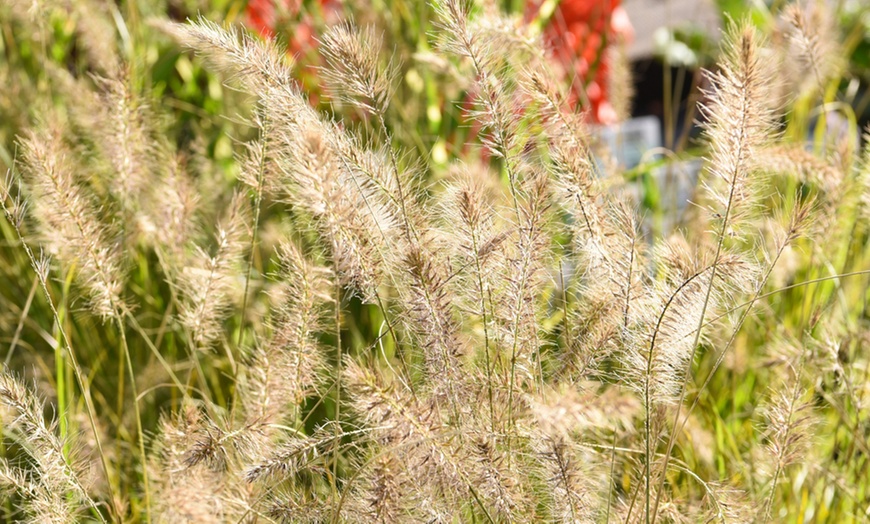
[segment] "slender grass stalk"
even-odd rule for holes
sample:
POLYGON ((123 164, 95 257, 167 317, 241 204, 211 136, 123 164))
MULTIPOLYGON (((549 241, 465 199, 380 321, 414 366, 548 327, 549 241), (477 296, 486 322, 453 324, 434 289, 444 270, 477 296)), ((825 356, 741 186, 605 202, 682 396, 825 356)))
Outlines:
MULTIPOLYGON (((18 212, 7 205, 8 192, 0 199, 0 203, 8 220, 14 226, 18 239, 26 253, 32 267, 38 276, 43 293, 51 311, 53 319, 59 330, 64 347, 85 402, 86 409, 100 459, 103 472, 108 487, 113 509, 116 515, 120 518, 121 511, 117 504, 118 499, 114 496, 112 479, 107 459, 102 447, 102 443, 97 423, 97 418, 87 380, 70 345, 70 340, 64 328, 58 311, 55 305, 48 287, 48 279, 49 261, 43 258, 37 259, 29 245, 24 238, 20 230, 18 212)), ((100 520, 105 522, 101 514, 100 520)), ((19 210, 21 206, 16 206, 19 210)))
POLYGON ((261 209, 264 188, 267 157, 267 141, 268 117, 264 115, 262 123, 258 126, 260 131, 260 149, 257 153, 258 159, 256 177, 254 212, 251 239, 248 249, 249 253, 243 293, 239 333, 237 341, 237 347, 240 352, 244 342, 244 333, 250 281, 252 273, 259 230, 261 209))
MULTIPOLYGON (((34 280, 24 306, 21 311, 21 315, 4 361, 4 366, 9 367, 11 361, 16 348, 17 348, 25 322, 33 302, 33 300, 39 288, 38 278, 34 276, 34 280)), ((56 346, 56 350, 62 351, 62 346, 56 346)))
POLYGON ((130 377, 131 385, 131 392, 133 397, 134 413, 136 419, 139 451, 143 469, 142 470, 144 485, 146 512, 146 521, 150 524, 151 520, 151 497, 146 455, 144 442, 145 436, 143 429, 141 415, 139 405, 139 396, 136 384, 136 379, 126 335, 126 330, 122 320, 123 317, 119 316, 116 320, 116 324, 120 335, 123 352, 130 377))
MULTIPOLYGON (((341 401, 342 387, 341 383, 342 371, 342 361, 343 357, 342 353, 341 332, 342 331, 341 312, 343 300, 341 285, 338 279, 336 279, 335 286, 335 308, 334 313, 336 344, 336 384, 334 436, 335 440, 333 449, 331 485, 333 496, 333 500, 339 500, 337 486, 339 435, 341 431, 341 401)), ((336 518, 338 518, 338 509, 336 509, 336 518)))
POLYGON ((611 485, 614 480, 614 475, 616 456, 616 434, 614 431, 612 442, 610 466, 608 492, 608 496, 606 514, 604 522, 609 523, 612 504, 613 489, 611 485))
MULTIPOLYGON (((504 160, 504 166, 507 173, 510 192, 518 229, 522 230, 523 221, 520 212, 518 198, 518 160, 512 149, 512 144, 516 139, 516 131, 505 119, 511 119, 509 105, 503 103, 505 95, 502 89, 500 80, 487 66, 488 59, 482 55, 483 49, 475 34, 468 26, 468 10, 459 0, 446 0, 438 6, 445 27, 454 39, 457 52, 471 60, 477 79, 477 85, 483 91, 479 96, 479 102, 483 105, 485 118, 483 123, 492 128, 491 149, 504 160)), ((512 321, 512 339, 508 402, 508 422, 512 427, 514 418, 513 410, 518 344, 518 331, 520 323, 521 303, 526 292, 526 277, 528 256, 524 256, 520 284, 516 294, 515 310, 517 315, 512 321)), ((509 448, 511 439, 507 438, 509 448)), ((538 361, 540 365, 540 357, 538 352, 538 361)))
MULTIPOLYGON (((643 403, 644 415, 644 439, 645 457, 644 476, 645 498, 645 518, 648 524, 650 520, 651 484, 651 467, 652 453, 651 446, 652 386, 653 365, 655 358, 656 341, 666 315, 674 301, 695 279, 700 277, 709 270, 713 274, 716 262, 714 261, 713 265, 698 272, 686 279, 670 294, 659 315, 651 336, 644 378, 643 403)), ((705 304, 709 297, 710 286, 705 296, 705 304)), ((700 318, 703 320, 703 313, 700 318)))
POLYGON ((762 523, 765 524, 770 521, 774 497, 775 499, 778 481, 783 469, 784 456, 788 451, 788 445, 792 431, 795 430, 792 423, 795 415, 795 410, 801 390, 800 384, 804 370, 805 358, 805 353, 802 351, 801 360, 796 375, 791 397, 789 400, 788 412, 785 421, 785 434, 782 440, 785 443, 780 450, 780 454, 776 457, 776 465, 771 483, 770 493, 765 502, 763 510, 763 518, 762 523))
MULTIPOLYGON (((69 413, 69 406, 67 401, 66 367, 61 335, 59 327, 55 327, 55 338, 57 342, 54 353, 55 361, 55 374, 58 412, 62 415, 59 418, 59 426, 61 438, 64 443, 63 450, 68 460, 69 457, 69 446, 68 442, 69 432, 68 422, 65 414, 69 413)), ((70 283, 73 270, 68 271, 68 278, 64 279, 63 294, 60 302, 59 313, 60 322, 65 322, 68 285, 70 283)))
MULTIPOLYGON (((806 225, 806 221, 810 214, 810 206, 806 205, 795 210, 795 214, 783 239, 760 282, 757 286, 755 294, 749 301, 733 329, 729 338, 717 357, 711 370, 698 390, 698 392, 686 412, 686 416, 680 425, 680 413, 677 409, 672 425, 673 430, 669 438, 665 457, 670 457, 678 434, 680 434, 688 421, 689 416, 700 400, 701 394, 709 384, 716 371, 722 363, 727 352, 735 341, 754 304, 759 300, 761 294, 784 250, 799 236, 806 225)), ((657 502, 661 496, 665 477, 663 475, 657 487, 656 494, 657 502)))
MULTIPOLYGON (((393 320, 378 289, 371 290, 375 301, 384 317, 386 323, 390 334, 396 347, 396 351, 403 371, 408 380, 403 382, 416 399, 416 393, 408 365, 406 361, 406 356, 396 332, 393 320)), ((356 176, 351 176, 352 180, 360 193, 369 213, 374 214, 374 209, 369 197, 362 189, 360 182, 356 176)), ((380 236, 386 241, 387 235, 376 221, 376 227, 380 236)), ((345 168, 351 173, 353 172, 348 160, 342 157, 342 162, 345 168)), ((405 232, 410 236, 410 222, 405 232)), ((378 246, 379 254, 383 260, 385 255, 381 252, 378 246)), ((407 219, 407 215, 403 213, 403 218, 407 219)), ((398 184, 398 173, 396 177, 398 184)))
POLYGON ((482 319, 484 334, 485 366, 487 381, 487 390, 490 416, 491 426, 491 431, 495 433, 495 415, 493 397, 492 365, 490 351, 490 341, 485 298, 485 292, 483 282, 481 263, 480 259, 478 255, 479 251, 477 232, 475 228, 472 228, 472 247, 474 254, 474 260, 476 272, 476 278, 480 303, 480 309, 479 313, 482 319))
MULTIPOLYGON (((682 377, 678 405, 683 403, 694 360, 719 268, 719 262, 728 229, 736 219, 733 215, 735 208, 745 204, 749 173, 747 161, 756 146, 766 139, 773 126, 772 116, 766 106, 770 80, 765 74, 759 58, 758 39, 755 29, 745 22, 742 27, 736 25, 726 41, 724 71, 713 77, 715 89, 713 102, 705 111, 710 119, 706 129, 713 142, 712 160, 714 172, 727 182, 728 192, 717 235, 717 242, 709 279, 691 349, 682 377)), ((647 521, 654 524, 658 510, 662 489, 658 490, 650 518, 650 492, 647 486, 647 521)), ((662 482, 667 475, 668 453, 663 461, 662 482)))

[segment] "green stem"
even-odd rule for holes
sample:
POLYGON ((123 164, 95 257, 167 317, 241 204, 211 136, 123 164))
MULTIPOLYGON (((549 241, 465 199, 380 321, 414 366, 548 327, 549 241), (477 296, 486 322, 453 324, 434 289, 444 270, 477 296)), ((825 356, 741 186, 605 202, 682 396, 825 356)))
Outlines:
POLYGON ((145 438, 142 425, 141 415, 139 407, 139 397, 136 384, 135 375, 125 331, 125 326, 122 320, 123 316, 116 316, 116 322, 121 338, 122 349, 125 359, 131 382, 131 390, 133 397, 134 412, 136 420, 139 447, 145 494, 146 516, 147 523, 151 524, 151 509, 150 486, 148 472, 148 466, 144 443, 145 438))
POLYGON ((335 286, 335 308, 334 315, 336 334, 336 388, 335 411, 335 428, 334 432, 336 441, 333 450, 333 458, 331 484, 334 500, 338 500, 337 479, 339 440, 339 435, 341 431, 340 417, 341 395, 342 361, 341 326, 341 309, 342 299, 340 282, 336 279, 335 286))
POLYGON ((266 137, 268 120, 264 120, 260 126, 260 145, 255 203, 254 217, 252 229, 251 241, 249 247, 249 255, 247 271, 245 281, 241 314, 237 347, 240 352, 244 339, 245 316, 247 307, 249 288, 258 236, 258 232, 261 210, 265 172, 267 148, 267 141, 266 137))
MULTIPOLYGON (((64 328, 58 311, 51 296, 45 276, 40 269, 43 265, 38 262, 32 250, 25 240, 19 228, 15 226, 17 236, 26 253, 31 265, 38 275, 41 288, 51 311, 54 322, 57 326, 72 368, 85 402, 88 417, 94 436, 95 442, 100 459, 112 507, 119 521, 122 515, 121 508, 117 505, 118 499, 115 495, 107 459, 102 444, 96 421, 96 414, 90 392, 90 387, 75 354, 72 349, 69 337, 64 328)), ((7 206, 4 199, 0 199, 0 203, 8 219, 12 224, 16 224, 13 213, 7 206)), ((101 522, 106 522, 102 514, 96 512, 101 522)))

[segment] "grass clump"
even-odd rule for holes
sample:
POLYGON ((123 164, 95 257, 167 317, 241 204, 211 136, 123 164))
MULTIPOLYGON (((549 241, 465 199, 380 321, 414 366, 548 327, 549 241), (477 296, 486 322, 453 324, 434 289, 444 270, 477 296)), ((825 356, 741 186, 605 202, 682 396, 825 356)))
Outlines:
MULTIPOLYGON (((0 383, 4 440, 0 456, 3 519, 47 522, 712 522, 858 522, 868 518, 867 395, 868 170, 870 150, 828 130, 842 66, 827 59, 839 44, 823 13, 791 5, 781 12, 783 33, 770 36, 749 21, 731 23, 723 36, 718 66, 705 74, 699 113, 704 135, 692 153, 705 165, 687 205, 666 233, 652 225, 632 173, 618 166, 570 97, 537 25, 457 0, 440 0, 425 9, 433 24, 411 75, 402 43, 379 12, 325 26, 319 41, 321 91, 310 97, 280 44, 200 18, 183 22, 129 17, 128 50, 85 46, 91 22, 79 17, 83 71, 59 67, 43 53, 39 109, 18 134, 0 198, 6 217, 0 263, 13 315, 0 317, 4 342, 11 341, 0 383), (137 52, 150 49, 197 70, 222 101, 221 116, 243 115, 206 129, 173 121, 137 52), (448 149, 446 136, 431 136, 406 89, 422 70, 432 87, 460 95, 448 100, 476 130, 448 149), (813 78, 781 94, 774 74, 790 67, 813 78), (800 131, 807 104, 822 106, 811 145, 800 131), (234 134, 230 155, 220 153, 225 129, 234 134), (790 52, 802 60, 775 62, 790 52)), ((8 9, 16 37, 35 20, 16 3, 8 9)), ((439 133, 431 104, 426 117, 439 133)), ((42 31, 28 45, 52 38, 42 31)))

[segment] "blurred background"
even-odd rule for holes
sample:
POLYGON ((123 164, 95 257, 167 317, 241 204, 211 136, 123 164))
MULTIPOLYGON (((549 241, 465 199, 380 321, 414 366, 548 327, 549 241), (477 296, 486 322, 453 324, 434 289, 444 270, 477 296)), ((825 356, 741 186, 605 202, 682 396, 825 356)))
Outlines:
MULTIPOLYGON (((14 138, 48 92, 57 102, 55 67, 79 79, 108 74, 122 62, 128 63, 139 86, 169 119, 169 126, 182 150, 194 137, 222 167, 232 170, 232 141, 249 139, 250 129, 222 116, 244 107, 245 94, 235 93, 151 26, 154 19, 182 20, 195 17, 244 26, 253 33, 282 41, 311 103, 329 111, 342 112, 341 106, 324 104, 316 70, 320 60, 316 42, 325 27, 353 14, 358 24, 372 24, 382 30, 398 67, 396 111, 390 115, 397 139, 423 159, 435 175, 445 165, 448 157, 474 149, 478 131, 464 113, 471 99, 453 65, 444 63, 430 51, 439 34, 428 2, 416 0, 156 0, 107 1, 103 0, 5 0, 1 6, 0 71, 0 161, 8 168, 14 155, 14 138)), ((542 34, 578 110, 584 111, 619 163, 628 168, 661 161, 663 152, 672 161, 695 146, 697 105, 705 85, 703 70, 714 66, 721 29, 728 19, 750 18, 774 39, 786 39, 786 30, 777 16, 781 0, 480 0, 479 9, 498 9, 515 15, 516 24, 529 24, 542 34)), ((844 44, 838 51, 845 62, 826 98, 851 107, 858 129, 870 119, 870 16, 863 0, 827 0, 825 13, 834 13, 826 22, 844 44)), ((807 96, 798 132, 811 136, 818 101, 807 96)), ((783 77, 783 84, 797 81, 783 77)))

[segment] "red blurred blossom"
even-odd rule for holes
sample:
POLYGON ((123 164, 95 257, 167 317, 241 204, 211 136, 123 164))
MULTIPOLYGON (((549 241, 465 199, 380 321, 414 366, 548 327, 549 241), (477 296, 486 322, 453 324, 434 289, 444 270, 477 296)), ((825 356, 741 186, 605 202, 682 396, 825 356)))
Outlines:
MULTIPOLYGON (((309 101, 316 107, 320 97, 319 83, 309 66, 319 65, 319 58, 314 52, 318 46, 315 31, 315 19, 312 13, 301 11, 301 0, 249 0, 245 11, 247 25, 256 31, 264 38, 273 38, 279 33, 287 33, 287 52, 297 60, 297 77, 304 89, 309 95, 309 101)), ((316 5, 319 9, 319 15, 329 24, 337 21, 341 14, 341 5, 339 0, 319 0, 316 5)))
MULTIPOLYGON (((276 0, 249 0, 246 8, 247 24, 258 32, 261 36, 270 38, 274 36, 274 30, 277 24, 278 12, 278 6, 276 6, 276 0)), ((281 7, 292 13, 298 12, 300 2, 292 0, 284 0, 281 7)))
MULTIPOLYGON (((610 65, 607 52, 608 47, 620 40, 628 42, 633 39, 633 29, 621 4, 621 0, 562 0, 545 30, 545 38, 558 62, 563 66, 566 77, 577 76, 571 101, 575 104, 581 102, 589 106, 591 120, 598 123, 611 124, 616 122, 617 116, 608 98, 610 65)), ((531 17, 536 15, 540 6, 540 0, 529 0, 531 17)))
MULTIPOLYGON (((586 108, 589 120, 595 123, 607 125, 618 123, 618 116, 608 98, 608 83, 610 67, 607 48, 618 42, 630 43, 634 37, 634 31, 620 0, 562 0, 544 30, 544 37, 556 64, 560 65, 565 79, 572 79, 572 87, 568 101, 573 107, 581 103, 586 108)), ((526 21, 530 22, 537 16, 543 0, 526 0, 526 21)), ((463 114, 468 115, 474 108, 474 94, 469 92, 462 105, 463 114)), ((479 121, 473 119, 470 123, 469 137, 474 139, 480 132, 482 127, 479 121)), ((484 161, 491 155, 485 148, 480 155, 484 161)), ((464 152, 468 151, 471 142, 466 142, 462 148, 464 152)))
MULTIPOLYGON (((301 0, 249 0, 246 9, 247 25, 255 30, 265 38, 271 38, 284 27, 292 27, 292 34, 288 34, 288 52, 295 56, 304 56, 317 47, 314 31, 314 20, 309 12, 300 15, 301 0)), ((329 19, 337 17, 341 9, 340 2, 336 0, 319 0, 318 4, 324 17, 329 19)))

